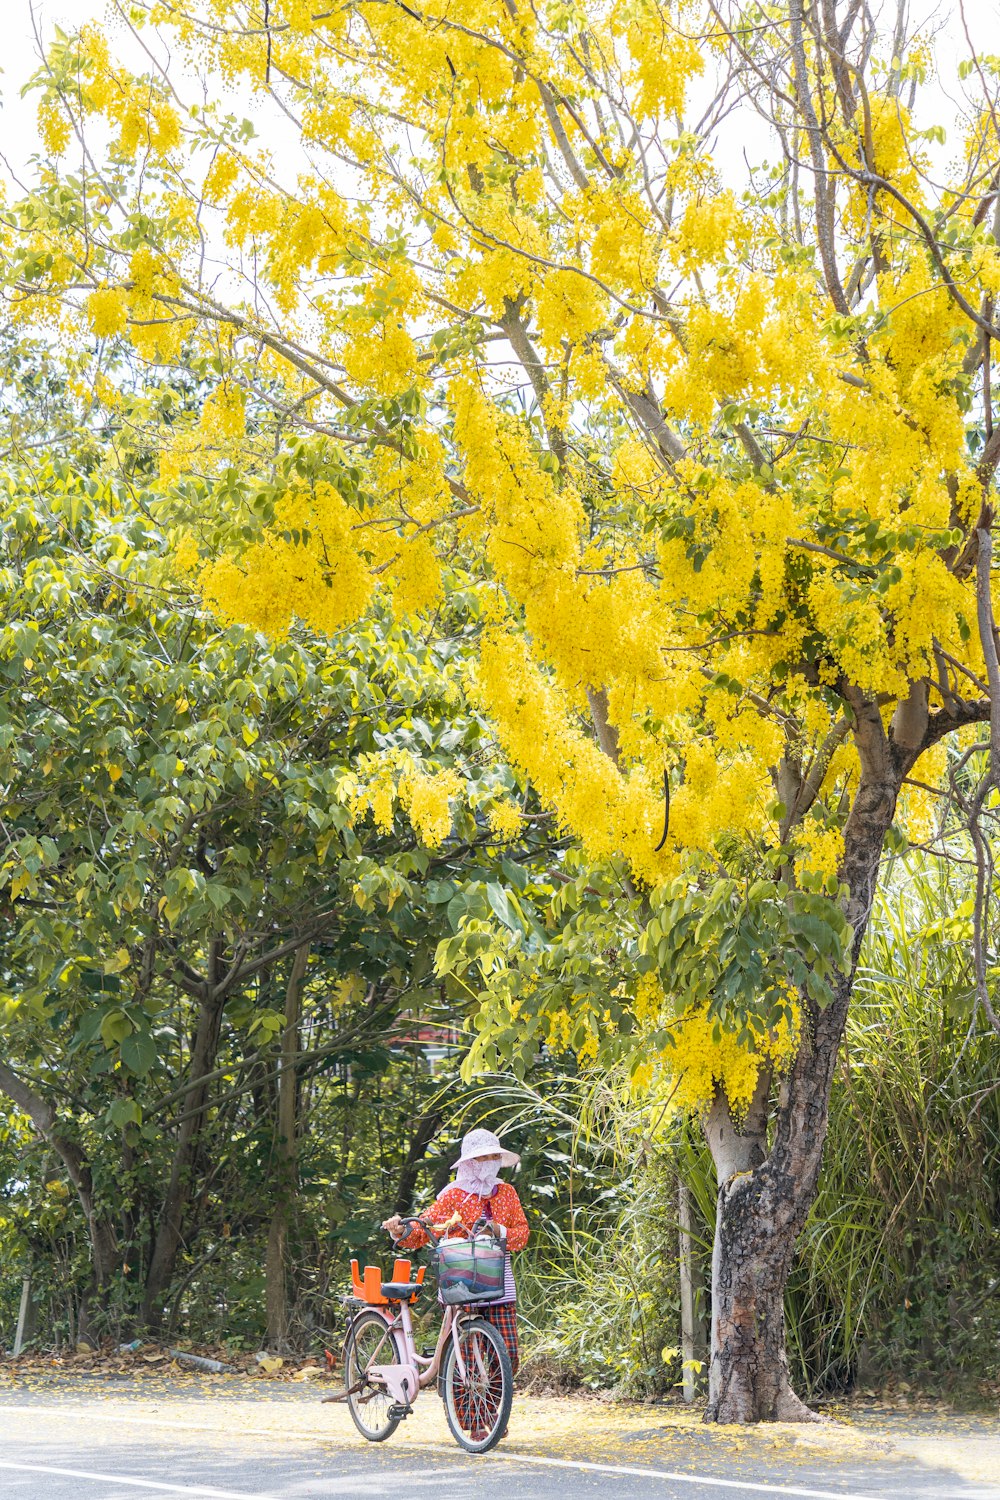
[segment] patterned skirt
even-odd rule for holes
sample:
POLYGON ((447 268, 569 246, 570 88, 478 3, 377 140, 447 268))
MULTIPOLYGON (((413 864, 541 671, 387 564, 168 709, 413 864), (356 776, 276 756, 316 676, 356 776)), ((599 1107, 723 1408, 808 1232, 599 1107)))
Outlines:
POLYGON ((519 1367, 519 1351, 516 1304, 507 1303, 493 1306, 480 1307, 477 1314, 494 1324, 504 1339, 511 1360, 512 1372, 516 1377, 519 1367))

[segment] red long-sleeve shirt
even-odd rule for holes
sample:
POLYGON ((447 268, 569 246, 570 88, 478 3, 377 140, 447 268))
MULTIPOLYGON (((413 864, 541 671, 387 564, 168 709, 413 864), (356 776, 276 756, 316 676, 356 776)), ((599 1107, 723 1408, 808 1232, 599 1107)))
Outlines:
MULTIPOLYGON (((457 1212, 468 1230, 486 1213, 507 1230, 506 1247, 511 1252, 520 1251, 528 1242, 530 1230, 516 1190, 510 1183, 503 1182, 498 1184, 491 1197, 484 1198, 466 1191, 453 1184, 443 1191, 424 1215, 433 1225, 443 1223, 457 1212)), ((397 1242, 400 1248, 416 1249, 428 1243, 428 1234, 416 1225, 408 1235, 397 1242)))

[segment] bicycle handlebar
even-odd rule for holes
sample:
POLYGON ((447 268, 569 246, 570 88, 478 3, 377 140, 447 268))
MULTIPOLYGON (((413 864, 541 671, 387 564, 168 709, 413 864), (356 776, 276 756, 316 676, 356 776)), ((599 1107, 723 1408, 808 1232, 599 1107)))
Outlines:
POLYGON ((400 1224, 403 1232, 399 1236, 400 1239, 405 1238, 411 1231, 412 1225, 417 1225, 426 1230, 429 1226, 418 1216, 406 1216, 400 1215, 400 1224))
POLYGON ((420 1216, 399 1216, 403 1233, 398 1237, 401 1239, 406 1238, 411 1231, 411 1226, 418 1225, 422 1230, 436 1238, 445 1232, 447 1226, 443 1224, 439 1225, 434 1225, 420 1216))
POLYGON ((419 1216, 400 1216, 400 1223, 404 1232, 399 1236, 400 1240, 406 1238, 411 1231, 411 1226, 417 1225, 431 1237, 431 1243, 436 1244, 441 1237, 450 1230, 461 1228, 463 1232, 471 1236, 485 1228, 490 1231, 496 1241, 502 1242, 503 1237, 499 1232, 500 1227, 494 1220, 481 1216, 469 1230, 464 1224, 454 1225, 449 1221, 442 1224, 434 1224, 419 1216))

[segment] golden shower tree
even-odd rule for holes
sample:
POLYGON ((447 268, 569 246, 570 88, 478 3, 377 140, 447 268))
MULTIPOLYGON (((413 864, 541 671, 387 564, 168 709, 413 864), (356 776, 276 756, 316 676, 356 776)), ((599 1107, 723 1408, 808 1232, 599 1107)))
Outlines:
MULTIPOLYGON (((442 629, 458 612, 481 637, 474 693, 507 756, 587 861, 619 871, 617 902, 644 933, 640 1020, 663 1004, 721 1048, 750 1020, 758 1042, 749 1098, 727 1096, 727 1067, 708 1061, 700 1102, 719 1174, 709 1415, 724 1422, 808 1416, 790 1388, 784 1351, 783 1288, 820 1171, 830 1086, 885 839, 898 811, 926 824, 951 738, 970 743, 1000 702, 990 587, 994 473, 1000 453, 990 371, 1000 277, 996 60, 969 55, 960 70, 966 102, 941 164, 941 101, 926 40, 871 31, 867 9, 849 0, 743 6, 720 0, 188 0, 122 4, 119 27, 57 40, 37 78, 43 153, 32 189, 3 212, 8 302, 14 314, 96 348, 88 378, 93 398, 156 430, 161 456, 157 499, 176 519, 178 560, 217 612, 280 633, 294 617, 331 633, 386 605, 442 629), (791 968, 798 1002, 780 1007, 774 978, 755 1017, 744 979, 760 956, 690 914, 694 876, 737 848, 769 875, 767 897, 810 930, 805 898, 826 899, 842 921, 842 962, 791 968), (782 1024, 797 1030, 794 1056, 774 1041, 782 1024)), ((406 769, 385 763, 377 795, 391 800, 406 769)), ((992 759, 971 807, 977 813, 991 788, 992 759)), ((458 781, 437 789, 442 822, 458 781)))

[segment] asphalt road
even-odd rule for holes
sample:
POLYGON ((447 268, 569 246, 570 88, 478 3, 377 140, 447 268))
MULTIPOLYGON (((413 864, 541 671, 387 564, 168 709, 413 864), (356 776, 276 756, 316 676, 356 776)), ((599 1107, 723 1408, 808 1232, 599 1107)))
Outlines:
MULTIPOLYGON (((387 1445, 371 1446, 356 1439, 341 1408, 327 1438, 281 1429, 281 1406, 234 1416, 230 1406, 215 1412, 208 1405, 196 1422, 176 1417, 167 1404, 153 1409, 123 1401, 46 1398, 44 1391, 4 1391, 0 1397, 0 1500, 152 1500, 183 1496, 190 1500, 317 1500, 337 1496, 419 1496, 436 1492, 447 1500, 559 1500, 601 1495, 624 1500, 830 1500, 1000 1500, 1000 1471, 997 1485, 962 1480, 957 1474, 901 1459, 850 1465, 824 1464, 821 1458, 785 1472, 754 1460, 729 1464, 727 1474, 672 1469, 649 1461, 646 1451, 633 1463, 619 1454, 607 1461, 592 1457, 585 1461, 520 1451, 513 1440, 486 1457, 470 1457, 443 1443, 407 1443, 402 1429, 387 1445)), ((580 1431, 581 1451, 586 1452, 586 1432, 580 1431)))

